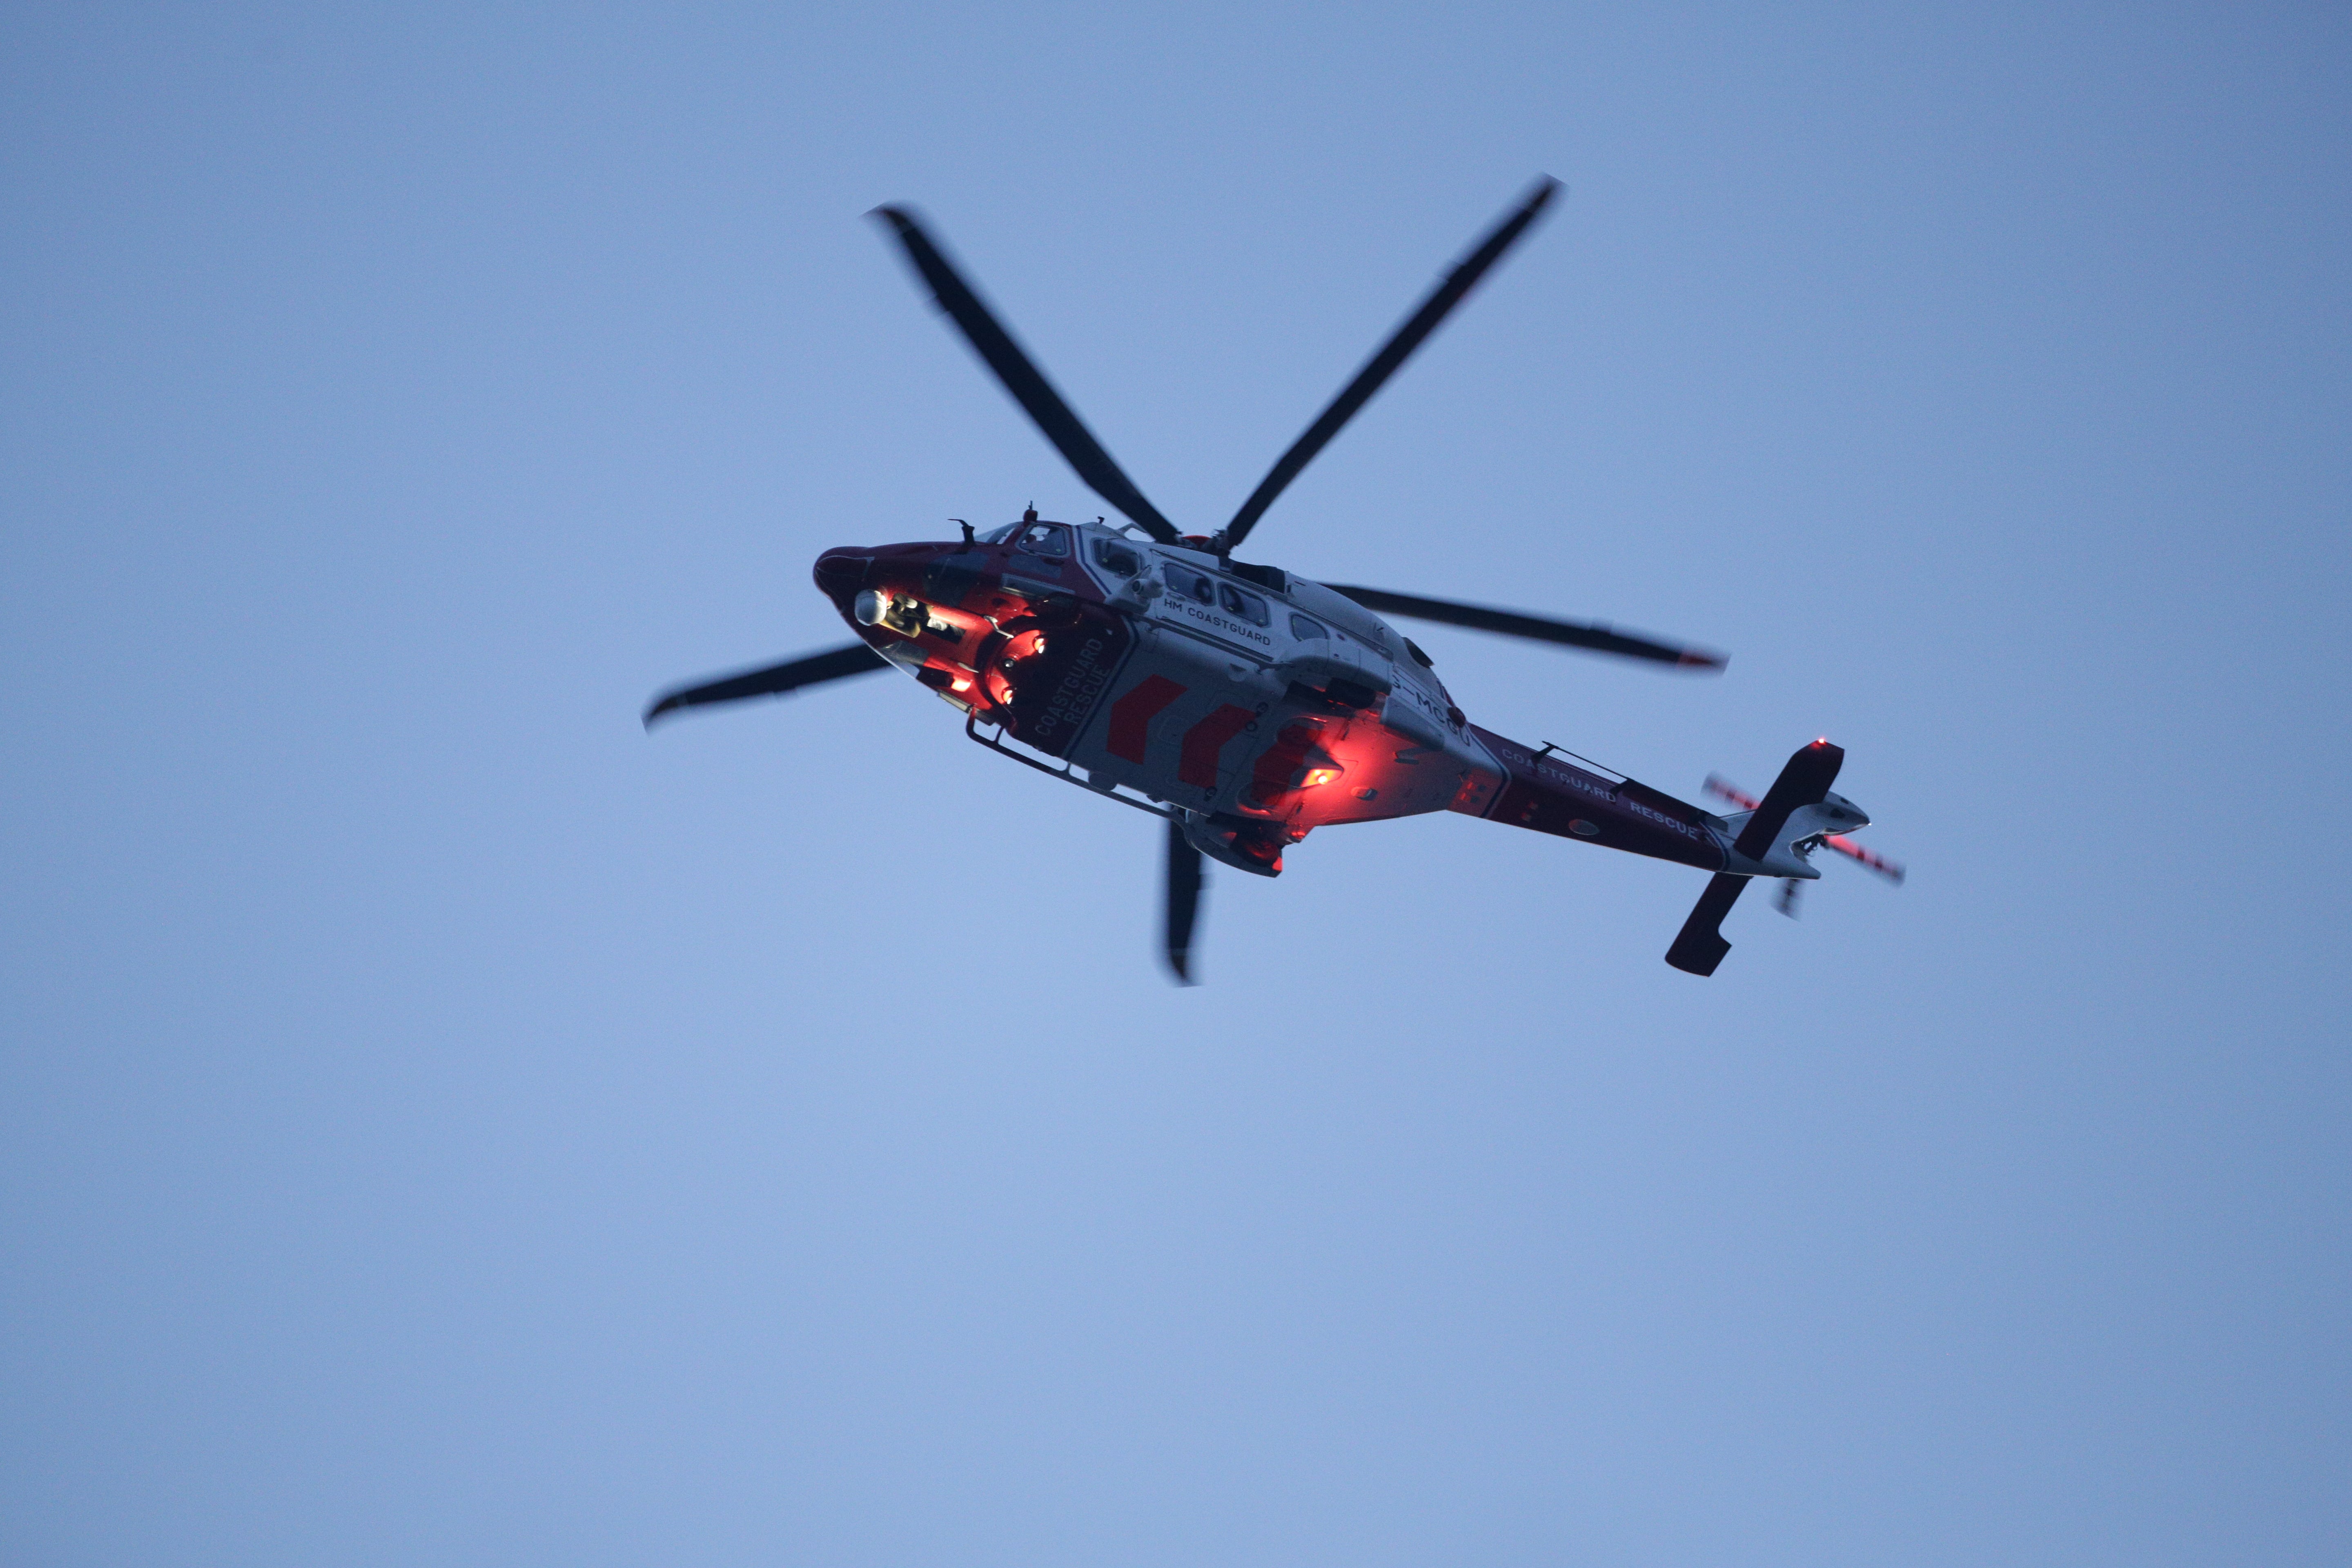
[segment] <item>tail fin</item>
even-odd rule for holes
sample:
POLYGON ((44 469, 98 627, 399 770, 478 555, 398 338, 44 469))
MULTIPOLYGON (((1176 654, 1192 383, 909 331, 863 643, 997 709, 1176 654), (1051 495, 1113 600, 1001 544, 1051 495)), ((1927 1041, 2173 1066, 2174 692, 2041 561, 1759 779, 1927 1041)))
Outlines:
MULTIPOLYGON (((1753 864, 1770 852, 1793 812, 1822 802, 1843 765, 1843 751, 1822 739, 1794 752, 1733 844, 1732 852, 1753 864)), ((1719 873, 1709 881, 1664 958, 1672 967, 1698 975, 1710 975, 1731 947, 1717 929, 1749 879, 1745 874, 1719 873)))

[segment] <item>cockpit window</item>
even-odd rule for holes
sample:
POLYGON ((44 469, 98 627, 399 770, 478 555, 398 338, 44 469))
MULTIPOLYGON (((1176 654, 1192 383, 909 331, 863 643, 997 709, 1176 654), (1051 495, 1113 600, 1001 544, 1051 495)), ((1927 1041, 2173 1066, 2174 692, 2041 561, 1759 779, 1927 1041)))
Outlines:
POLYGON ((1039 522, 1028 524, 1016 541, 1016 548, 1037 555, 1059 559, 1066 557, 1070 552, 1068 531, 1064 525, 1039 522))
POLYGON ((1300 640, 1323 639, 1328 637, 1327 629, 1319 623, 1303 615, 1293 613, 1289 617, 1289 625, 1293 637, 1300 640))
POLYGON ((1243 592, 1229 584, 1219 584, 1220 595, 1224 609, 1261 627, 1270 624, 1270 614, 1266 602, 1256 595, 1243 592))
POLYGON ((1008 542, 1023 529, 1023 524, 1017 522, 1001 526, 980 536, 980 542, 994 544, 1008 542))
POLYGON ((1119 541, 1097 538, 1095 542, 1095 556, 1097 563, 1107 570, 1122 576, 1132 576, 1140 569, 1140 561, 1135 551, 1119 541))

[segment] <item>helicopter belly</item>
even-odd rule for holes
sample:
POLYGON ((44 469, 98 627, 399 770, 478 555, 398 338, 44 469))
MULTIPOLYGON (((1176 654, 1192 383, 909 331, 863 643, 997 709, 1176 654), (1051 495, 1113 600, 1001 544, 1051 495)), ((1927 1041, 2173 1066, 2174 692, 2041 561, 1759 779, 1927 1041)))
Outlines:
POLYGON ((1258 835, 1295 842, 1315 826, 1453 810, 1484 811, 1509 773, 1439 692, 1424 691, 1342 637, 1292 637, 1261 605, 1255 619, 1219 613, 1202 595, 1165 595, 1139 605, 1115 604, 1066 557, 1059 563, 984 545, 977 548, 908 546, 831 552, 819 563, 818 583, 874 652, 955 705, 1034 750, 1076 766, 1102 788, 1123 785, 1194 815, 1256 824, 1258 835))
POLYGON ((1288 682, 1284 668, 1170 626, 1144 626, 1133 650, 1066 755, 1099 782, 1128 786, 1194 813, 1239 816, 1282 826, 1292 842, 1315 826, 1442 811, 1468 793, 1490 792, 1502 772, 1470 738, 1399 733, 1368 710, 1352 709, 1288 682))

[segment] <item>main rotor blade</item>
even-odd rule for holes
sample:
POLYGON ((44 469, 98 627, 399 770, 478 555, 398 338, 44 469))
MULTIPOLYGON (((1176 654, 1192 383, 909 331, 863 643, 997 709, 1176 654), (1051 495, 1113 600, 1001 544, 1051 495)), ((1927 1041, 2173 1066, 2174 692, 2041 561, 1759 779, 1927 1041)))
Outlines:
POLYGON ((1695 669, 1719 671, 1727 664, 1727 655, 1671 645, 1622 633, 1605 625, 1565 622, 1489 607, 1356 586, 1329 584, 1333 589, 1374 611, 1519 637, 1556 644, 1647 659, 1695 669))
POLYGON ((1181 823, 1171 816, 1168 824, 1163 934, 1165 957, 1180 985, 1195 984, 1189 973, 1191 944, 1202 884, 1202 857, 1184 835, 1181 823))
POLYGON ((1559 187, 1557 181, 1544 175, 1520 205, 1465 257, 1275 465, 1226 526, 1223 533, 1227 548, 1239 545, 1274 500, 1353 416, 1359 411, 1525 231, 1559 187))
POLYGON ((905 208, 885 205, 869 214, 889 222, 911 262, 932 290, 937 306, 949 315, 1003 384, 1082 479, 1101 496, 1163 545, 1176 542, 1179 531, 1147 500, 937 247, 917 219, 905 208))
POLYGON ((677 688, 660 696, 645 712, 644 722, 648 731, 657 718, 678 709, 728 702, 758 696, 777 695, 818 683, 880 671, 889 666, 864 642, 856 642, 825 652, 691 686, 677 688))

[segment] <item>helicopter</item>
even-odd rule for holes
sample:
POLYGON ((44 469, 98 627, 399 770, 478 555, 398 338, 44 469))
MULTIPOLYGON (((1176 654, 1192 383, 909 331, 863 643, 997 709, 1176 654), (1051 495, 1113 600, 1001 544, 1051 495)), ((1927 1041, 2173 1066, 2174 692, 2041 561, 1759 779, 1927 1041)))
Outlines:
POLYGON ((1870 818, 1832 790, 1844 752, 1823 738, 1798 750, 1760 800, 1710 780, 1738 809, 1720 816, 1549 743, 1532 748, 1469 721, 1420 647, 1382 620, 1382 613, 1709 673, 1727 667, 1725 655, 1591 624, 1363 586, 1329 584, 1234 556, 1272 503, 1540 216, 1561 186, 1546 175, 1466 252, 1279 459, 1230 520, 1213 533, 1183 532, 1146 499, 905 205, 874 209, 939 309, 1078 476, 1127 521, 1053 521, 1034 510, 982 534, 960 519, 961 540, 827 549, 814 563, 814 580, 857 639, 823 652, 666 690, 644 712, 645 726, 678 710, 776 695, 895 668, 962 713, 967 738, 1050 776, 1163 819, 1166 848, 1161 953, 1177 984, 1190 985, 1205 858, 1257 877, 1279 876, 1286 850, 1318 827, 1449 811, 1699 868, 1711 878, 1664 957, 1678 971, 1711 975, 1730 948, 1718 927, 1751 879, 1780 879, 1784 913, 1823 844, 1900 879, 1901 872, 1848 838, 1870 818))

